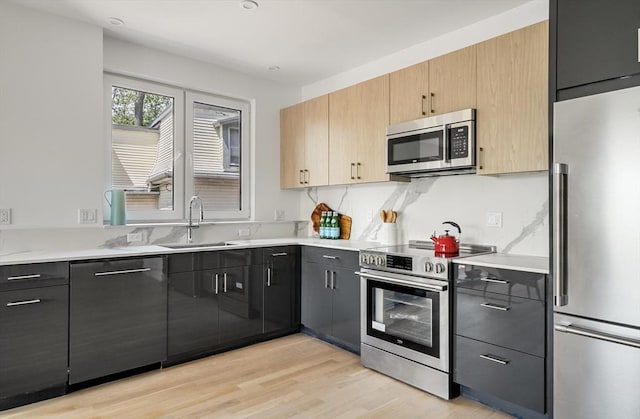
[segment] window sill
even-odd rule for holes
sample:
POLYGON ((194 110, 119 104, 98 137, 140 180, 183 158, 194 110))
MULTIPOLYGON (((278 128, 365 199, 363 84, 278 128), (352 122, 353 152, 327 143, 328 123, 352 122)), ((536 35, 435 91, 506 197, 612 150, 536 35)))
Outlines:
MULTIPOLYGON (((198 224, 202 226, 217 225, 231 225, 254 224, 286 224, 308 222, 311 220, 283 220, 279 221, 267 220, 260 221, 250 220, 229 220, 227 221, 203 221, 198 224)), ((179 222, 132 222, 125 225, 112 225, 105 222, 102 227, 106 229, 150 227, 185 227, 186 229, 188 223, 184 220, 179 222)))

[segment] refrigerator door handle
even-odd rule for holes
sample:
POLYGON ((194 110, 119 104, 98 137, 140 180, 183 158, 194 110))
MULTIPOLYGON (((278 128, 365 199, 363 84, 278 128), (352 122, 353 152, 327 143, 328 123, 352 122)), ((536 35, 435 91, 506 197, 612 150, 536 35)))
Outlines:
POLYGON ((570 325, 556 324, 555 323, 554 328, 556 331, 578 335, 624 345, 630 346, 636 348, 640 348, 640 340, 624 338, 618 336, 600 332, 585 328, 570 325))
POLYGON ((566 290, 566 248, 567 216, 566 208, 567 198, 567 184, 568 168, 567 164, 559 163, 554 163, 553 168, 553 270, 552 272, 554 284, 554 306, 558 307, 567 305, 568 301, 566 290))

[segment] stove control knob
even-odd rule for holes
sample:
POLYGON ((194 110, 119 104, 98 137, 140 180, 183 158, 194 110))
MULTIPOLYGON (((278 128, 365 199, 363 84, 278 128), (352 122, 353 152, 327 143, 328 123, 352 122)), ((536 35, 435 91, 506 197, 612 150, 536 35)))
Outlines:
POLYGON ((425 271, 428 273, 432 272, 434 268, 433 263, 431 262, 426 262, 425 265, 425 271))
POLYGON ((366 264, 367 262, 367 255, 365 254, 361 254, 360 257, 360 263, 362 264, 366 264))
POLYGON ((441 263, 436 263, 435 266, 435 272, 438 274, 443 273, 445 270, 445 265, 441 263))
POLYGON ((384 266, 385 264, 385 258, 382 256, 377 256, 376 259, 376 263, 374 263, 378 266, 384 266))

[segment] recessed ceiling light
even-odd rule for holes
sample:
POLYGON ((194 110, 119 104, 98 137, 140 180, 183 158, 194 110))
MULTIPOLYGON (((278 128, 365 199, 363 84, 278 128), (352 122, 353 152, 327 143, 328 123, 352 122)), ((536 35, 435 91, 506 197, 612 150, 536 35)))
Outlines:
POLYGON ((259 5, 258 4, 256 1, 252 0, 241 0, 240 3, 240 7, 244 10, 252 10, 257 9, 259 5))
POLYGON ((110 17, 106 19, 111 25, 118 26, 124 25, 124 21, 122 19, 115 17, 110 17))
POLYGON ((271 65, 266 68, 270 71, 276 71, 280 70, 280 67, 276 65, 271 65))

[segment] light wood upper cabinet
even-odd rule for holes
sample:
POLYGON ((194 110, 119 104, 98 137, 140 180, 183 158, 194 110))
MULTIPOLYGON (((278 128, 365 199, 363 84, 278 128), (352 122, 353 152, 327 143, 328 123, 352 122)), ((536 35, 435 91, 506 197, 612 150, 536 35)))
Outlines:
POLYGON ((330 94, 329 103, 329 184, 343 184, 373 182, 390 180, 386 172, 386 128, 389 123, 389 74, 380 77, 360 83, 330 94))
POLYGON ((329 95, 324 95, 304 102, 305 161, 304 171, 305 186, 315 186, 328 185, 328 169, 329 163, 328 159, 329 145, 329 95))
POLYGON ((325 95, 281 110, 280 120, 281 128, 281 140, 280 144, 281 160, 281 188, 295 188, 324 185, 328 185, 328 95, 325 95))
POLYGON ((427 116, 428 108, 429 82, 429 62, 427 61, 390 73, 390 124, 416 119, 427 116))
POLYGON ((476 45, 468 47, 435 58, 429 61, 429 81, 430 93, 428 115, 435 115, 470 108, 476 108, 476 45))
POLYGON ((304 102, 281 110, 280 113, 280 150, 281 188, 286 188, 303 187, 303 172, 305 147, 304 102))
POLYGON ((391 124, 468 108, 476 108, 476 49, 474 45, 397 71, 390 73, 390 120, 391 124))
POLYGON ((476 130, 478 149, 477 174, 494 174, 546 170, 548 162, 548 22, 546 21, 489 40, 477 45, 477 115, 476 130))

